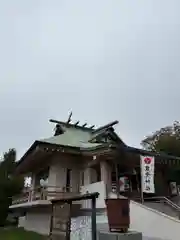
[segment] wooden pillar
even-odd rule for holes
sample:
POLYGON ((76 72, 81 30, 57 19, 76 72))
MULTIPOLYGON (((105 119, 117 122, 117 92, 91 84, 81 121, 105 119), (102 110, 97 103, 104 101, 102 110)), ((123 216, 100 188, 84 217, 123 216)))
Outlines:
POLYGON ((62 167, 60 163, 56 158, 52 163, 49 169, 48 186, 48 190, 51 191, 62 191, 66 186, 66 179, 67 169, 62 167))
POLYGON ((160 166, 156 166, 155 171, 156 171, 155 174, 155 191, 156 195, 161 196, 167 195, 166 194, 166 188, 165 177, 163 173, 163 169, 164 170, 162 165, 158 165, 160 166))
POLYGON ((88 185, 92 183, 91 169, 92 168, 86 168, 84 171, 84 185, 88 185))
POLYGON ((91 219, 92 217, 91 221, 91 223, 92 227, 91 225, 92 229, 92 240, 96 240, 97 239, 97 235, 96 222, 96 197, 92 197, 92 201, 91 199, 92 203, 92 212, 91 219))
POLYGON ((29 195, 29 197, 28 201, 32 201, 35 195, 36 181, 36 175, 37 174, 33 173, 31 175, 31 187, 29 195))
POLYGON ((98 181, 97 178, 97 173, 96 169, 92 168, 91 171, 91 179, 92 183, 94 183, 98 181))
POLYGON ((112 185, 111 180, 111 170, 112 172, 111 166, 106 162, 108 161, 101 161, 100 164, 101 180, 102 181, 104 182, 107 187, 108 191, 111 187, 111 183, 112 185))
POLYGON ((167 164, 163 166, 162 175, 163 176, 164 188, 165 196, 170 196, 170 188, 168 180, 170 180, 168 178, 168 174, 171 167, 172 166, 170 166, 167 164))
POLYGON ((119 176, 118 169, 118 165, 116 162, 115 164, 116 178, 116 190, 117 198, 119 198, 120 194, 120 189, 119 176))
POLYGON ((71 186, 72 192, 78 192, 79 191, 80 179, 80 171, 77 167, 77 169, 74 169, 76 168, 72 169, 71 177, 71 181, 69 182, 71 182, 71 186))

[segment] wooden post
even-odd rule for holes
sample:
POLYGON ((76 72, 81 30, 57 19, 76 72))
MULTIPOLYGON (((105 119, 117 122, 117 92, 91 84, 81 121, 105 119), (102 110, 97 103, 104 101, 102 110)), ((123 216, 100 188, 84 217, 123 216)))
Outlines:
POLYGON ((50 226, 49 239, 51 240, 52 238, 53 222, 53 214, 54 208, 54 204, 52 204, 51 207, 51 213, 50 222, 50 226))
MULTIPOLYGON (((137 173, 138 175, 137 170, 135 176, 136 176, 137 190, 139 194, 140 192, 140 185, 138 177, 137 173)), ((141 175, 140 174, 140 176, 141 176, 141 175)))
POLYGON ((141 203, 144 204, 144 197, 142 187, 142 182, 141 184, 141 203))
POLYGON ((143 181, 142 174, 142 169, 141 165, 143 164, 141 162, 142 160, 140 156, 140 170, 141 184, 141 189, 140 187, 141 195, 141 202, 143 205, 144 201, 143 188, 143 182, 142 179, 143 181))
POLYGON ((93 196, 91 201, 92 203, 92 210, 91 223, 92 227, 91 225, 92 229, 92 240, 96 240, 97 238, 97 233, 96 229, 97 231, 96 226, 96 197, 93 196))
POLYGON ((119 194, 120 188, 119 178, 118 171, 118 165, 116 162, 115 164, 116 178, 116 188, 117 198, 121 197, 120 196, 120 192, 119 194))
POLYGON ((66 225, 66 240, 70 240, 71 228, 71 221, 72 207, 72 201, 71 201, 66 204, 69 204, 69 212, 68 221, 66 225))

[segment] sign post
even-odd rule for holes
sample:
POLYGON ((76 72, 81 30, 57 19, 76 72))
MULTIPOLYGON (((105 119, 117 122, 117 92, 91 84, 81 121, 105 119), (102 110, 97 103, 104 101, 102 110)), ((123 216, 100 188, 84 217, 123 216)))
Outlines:
POLYGON ((154 157, 148 156, 143 156, 139 157, 141 158, 141 197, 142 203, 144 202, 143 193, 155 193, 154 178, 154 157))

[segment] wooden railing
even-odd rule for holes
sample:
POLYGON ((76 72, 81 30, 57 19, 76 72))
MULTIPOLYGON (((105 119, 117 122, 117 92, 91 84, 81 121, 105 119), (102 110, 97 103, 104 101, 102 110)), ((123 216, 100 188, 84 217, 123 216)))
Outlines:
POLYGON ((55 198, 62 199, 60 198, 65 198, 69 196, 77 195, 78 192, 72 191, 72 188, 68 188, 64 187, 62 188, 53 186, 50 186, 46 187, 37 187, 34 189, 27 189, 19 195, 12 198, 12 205, 17 204, 23 203, 40 200, 50 200, 55 198))

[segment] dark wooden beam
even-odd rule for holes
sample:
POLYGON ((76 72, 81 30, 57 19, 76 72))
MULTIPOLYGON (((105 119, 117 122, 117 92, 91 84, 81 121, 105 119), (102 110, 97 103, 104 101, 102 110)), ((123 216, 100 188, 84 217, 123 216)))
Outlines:
POLYGON ((72 112, 73 111, 71 111, 68 118, 67 123, 70 123, 71 122, 72 112))
POLYGON ((99 197, 99 193, 97 192, 93 192, 95 193, 88 193, 83 195, 79 194, 75 196, 70 196, 66 198, 62 198, 58 199, 59 198, 53 199, 51 200, 52 204, 55 204, 61 202, 65 202, 70 203, 76 201, 84 200, 88 200, 95 199, 99 197))
POLYGON ((81 126, 84 127, 88 124, 86 123, 81 126))
POLYGON ((80 121, 78 121, 73 125, 76 126, 78 125, 80 121))
MULTIPOLYGON (((58 124, 62 125, 66 127, 67 125, 67 127, 71 126, 74 127, 74 125, 71 121, 70 123, 65 122, 52 119, 50 119, 49 122, 58 124)), ((77 128, 82 129, 85 127, 78 125, 76 125, 76 126, 77 128)), ((95 125, 94 125, 90 127, 86 127, 86 129, 90 129, 89 130, 93 129, 95 125)), ((79 121, 78 122, 79 124, 79 121)))
POLYGON ((93 133, 95 133, 101 130, 110 128, 111 127, 119 123, 117 120, 112 122, 111 122, 101 127, 100 127, 93 131, 93 133))
POLYGON ((89 140, 89 142, 92 142, 98 138, 103 137, 104 136, 104 132, 102 133, 101 133, 97 135, 96 135, 89 140))
POLYGON ((58 124, 61 124, 62 122, 57 120, 51 119, 48 121, 50 122, 58 124))

